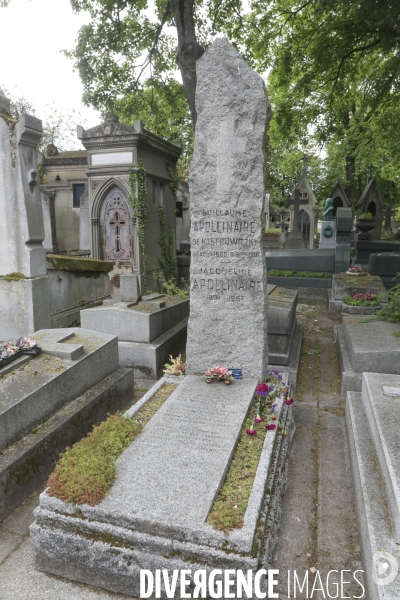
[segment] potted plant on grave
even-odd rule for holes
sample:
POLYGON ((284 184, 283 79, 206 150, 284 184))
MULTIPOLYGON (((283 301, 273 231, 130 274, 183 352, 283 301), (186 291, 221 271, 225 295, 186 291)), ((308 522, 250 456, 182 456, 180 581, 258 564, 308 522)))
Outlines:
POLYGON ((356 222, 356 226, 358 230, 362 233, 367 233, 375 228, 376 225, 375 220, 372 214, 373 213, 368 212, 366 213, 362 213, 357 217, 356 222))
POLYGON ((352 297, 348 296, 344 296, 342 300, 346 304, 350 306, 372 307, 379 306, 379 298, 376 294, 366 293, 355 293, 352 297))
POLYGON ((165 379, 170 382, 173 383, 184 379, 185 373, 186 363, 182 359, 181 353, 175 358, 169 355, 170 363, 165 363, 165 368, 163 371, 165 379))
POLYGON ((223 381, 227 385, 229 385, 233 379, 232 372, 225 367, 220 366, 216 366, 207 370, 204 374, 207 383, 211 383, 215 380, 223 381))

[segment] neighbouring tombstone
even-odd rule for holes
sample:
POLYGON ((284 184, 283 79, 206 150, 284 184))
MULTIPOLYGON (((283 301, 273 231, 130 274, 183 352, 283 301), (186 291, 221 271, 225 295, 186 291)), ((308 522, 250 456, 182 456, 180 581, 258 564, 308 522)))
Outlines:
POLYGON ((381 240, 382 227, 384 215, 384 205, 376 179, 372 175, 372 168, 370 165, 369 170, 368 182, 356 207, 357 217, 361 214, 371 213, 375 223, 375 228, 370 233, 373 240, 381 240))
POLYGON ((330 196, 333 200, 333 208, 334 206, 333 216, 335 219, 337 212, 337 208, 351 208, 351 205, 348 199, 347 195, 339 181, 336 182, 330 196))
POLYGON ((304 249, 306 246, 303 234, 299 227, 299 208, 300 204, 304 204, 306 202, 300 200, 300 191, 296 188, 294 193, 293 210, 293 223, 291 231, 287 234, 287 238, 285 244, 285 248, 290 249, 304 249))
POLYGON ((140 280, 139 275, 120 275, 120 284, 121 302, 137 302, 141 299, 140 280))
POLYGON ((350 255, 351 245, 351 232, 353 228, 353 217, 351 208, 342 208, 338 207, 336 214, 336 226, 335 251, 335 272, 338 273, 345 272, 349 268, 351 261, 350 255))
MULTIPOLYGON (((317 200, 307 176, 307 164, 308 157, 304 154, 302 161, 303 163, 302 174, 295 188, 299 191, 300 204, 297 223, 296 227, 298 227, 302 233, 306 248, 314 248, 314 234, 318 211, 317 206, 317 200)), ((290 205, 290 231, 294 230, 295 221, 294 194, 286 201, 290 205)))
POLYGON ((262 217, 264 198, 264 144, 266 123, 270 113, 264 82, 244 61, 226 39, 219 37, 197 64, 197 118, 195 144, 189 179, 191 195, 191 292, 187 350, 187 373, 202 373, 212 365, 223 364, 242 369, 244 377, 260 377, 267 364, 267 306, 265 262, 261 251, 262 217))
POLYGON ((47 286, 46 256, 42 243, 45 237, 36 153, 36 147, 42 136, 42 125, 40 119, 24 114, 17 123, 9 114, 9 102, 2 93, 0 99, 0 238, 2 246, 2 257, 0 263, 0 340, 15 338, 50 326, 50 311, 47 286))

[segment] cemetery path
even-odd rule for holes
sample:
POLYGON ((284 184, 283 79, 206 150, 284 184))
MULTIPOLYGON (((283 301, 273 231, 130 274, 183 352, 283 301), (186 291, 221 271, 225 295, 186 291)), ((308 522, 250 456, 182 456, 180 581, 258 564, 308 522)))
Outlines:
MULTIPOLYGON (((296 429, 289 465, 288 484, 283 501, 281 528, 273 559, 273 567, 280 570, 280 599, 291 597, 304 598, 312 597, 318 599, 328 597, 326 579, 330 570, 348 570, 352 572, 361 568, 358 544, 358 534, 353 497, 350 480, 344 417, 345 401, 340 395, 340 381, 338 361, 333 334, 334 320, 329 318, 326 301, 311 302, 303 301, 298 306, 298 321, 304 325, 304 332, 294 413, 296 429), (309 592, 293 592, 294 569, 301 584, 309 568, 309 592), (325 596, 322 591, 310 594, 318 571, 322 579, 325 596), (291 582, 289 597, 288 574, 291 582)), ((353 584, 345 585, 343 594, 336 597, 361 596, 361 588, 354 582, 351 573, 347 573, 344 580, 352 580, 353 584)), ((330 577, 331 582, 340 581, 340 577, 333 573, 330 577)), ((335 597, 335 588, 331 584, 330 593, 335 597)), ((322 589, 318 581, 316 588, 322 589)))

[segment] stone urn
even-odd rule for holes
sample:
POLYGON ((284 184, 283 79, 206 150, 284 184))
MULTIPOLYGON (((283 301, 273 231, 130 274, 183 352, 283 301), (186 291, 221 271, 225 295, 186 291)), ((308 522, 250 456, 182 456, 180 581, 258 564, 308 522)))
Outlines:
POLYGON ((367 218, 363 218, 361 219, 357 219, 356 222, 356 226, 359 231, 364 234, 366 234, 370 231, 374 229, 376 225, 375 220, 376 219, 367 218))

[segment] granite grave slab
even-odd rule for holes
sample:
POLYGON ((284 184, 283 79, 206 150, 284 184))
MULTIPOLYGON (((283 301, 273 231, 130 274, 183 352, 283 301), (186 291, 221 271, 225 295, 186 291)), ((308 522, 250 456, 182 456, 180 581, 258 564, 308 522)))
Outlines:
POLYGON ((42 330, 33 334, 43 352, 26 362, 15 361, 0 378, 0 521, 43 481, 54 466, 60 451, 86 433, 93 423, 125 405, 133 396, 133 371, 119 366, 117 337, 77 328, 57 330, 42 330))
POLYGON ((279 436, 276 430, 267 434, 242 528, 227 532, 215 530, 205 522, 224 477, 257 383, 254 379, 236 381, 228 387, 220 383, 207 385, 201 377, 192 375, 186 377, 117 462, 117 479, 106 498, 97 506, 81 505, 78 513, 76 507, 42 493, 39 506, 35 512, 36 520, 31 529, 32 540, 37 550, 37 565, 40 569, 135 597, 139 597, 139 570, 145 568, 152 570, 162 567, 168 569, 229 568, 256 569, 269 563, 276 537, 280 511, 279 504, 286 482, 287 458, 293 432, 291 410, 278 399, 277 417, 288 432, 287 437, 279 436))
POLYGON ((146 378, 154 378, 161 377, 164 364, 168 362, 169 354, 177 355, 184 352, 186 343, 187 321, 189 313, 189 300, 155 294, 143 297, 143 301, 136 304, 125 302, 121 302, 111 305, 105 305, 81 311, 81 323, 84 328, 95 331, 117 335, 121 366, 134 368, 135 377, 146 378))
POLYGON ((392 335, 393 332, 400 331, 400 324, 397 324, 384 321, 366 321, 365 318, 356 316, 343 317, 343 332, 353 370, 359 373, 366 372, 400 374, 400 349, 399 338, 392 335))
POLYGON ((346 425, 352 481, 355 494, 358 526, 364 583, 368 600, 384 600, 400 597, 400 579, 396 575, 396 570, 400 562, 400 550, 393 537, 386 496, 386 490, 381 476, 381 472, 374 449, 374 445, 364 409, 362 397, 360 392, 347 392, 346 425), (395 579, 390 577, 394 569, 395 579), (383 569, 383 573, 379 571, 379 566, 383 569))
POLYGON ((364 373, 361 394, 364 410, 368 423, 369 432, 373 441, 388 505, 393 538, 396 543, 400 543, 400 448, 398 442, 398 434, 400 422, 400 376, 375 373, 364 373), (390 395, 386 393, 388 389, 390 386, 390 395), (397 389, 397 396, 392 392, 397 389))
POLYGON ((267 315, 266 272, 262 249, 262 218, 264 199, 264 141, 267 121, 270 115, 270 108, 263 80, 244 61, 225 38, 217 38, 205 54, 197 61, 197 76, 196 105, 198 107, 195 144, 189 179, 191 198, 191 290, 187 350, 187 373, 203 373, 209 366, 225 362, 243 370, 244 377, 260 377, 267 366, 267 315), (240 344, 231 342, 233 330, 240 344))

